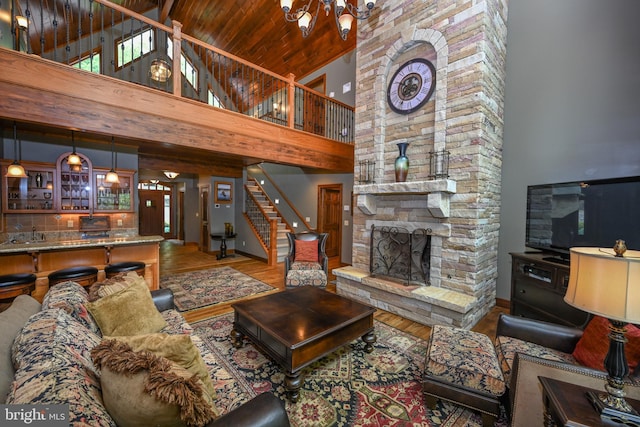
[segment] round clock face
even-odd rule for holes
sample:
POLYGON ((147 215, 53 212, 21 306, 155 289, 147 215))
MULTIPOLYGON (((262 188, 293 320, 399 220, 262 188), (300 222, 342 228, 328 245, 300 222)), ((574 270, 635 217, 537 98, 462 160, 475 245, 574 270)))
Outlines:
POLYGON ((435 88, 435 68, 431 62, 425 59, 417 58, 404 63, 395 73, 392 78, 388 87, 387 97, 390 108, 397 113, 406 114, 416 111, 426 103, 430 98, 435 88))

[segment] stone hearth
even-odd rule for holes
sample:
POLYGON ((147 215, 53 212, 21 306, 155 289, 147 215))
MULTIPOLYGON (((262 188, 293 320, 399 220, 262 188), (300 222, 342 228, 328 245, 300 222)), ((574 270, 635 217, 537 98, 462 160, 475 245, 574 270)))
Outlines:
POLYGON ((338 294, 399 315, 408 319, 431 326, 435 324, 444 324, 467 329, 471 328, 476 322, 469 314, 477 302, 476 298, 462 293, 442 288, 430 286, 405 286, 392 281, 372 277, 366 272, 350 266, 332 270, 337 278, 336 290, 338 294))

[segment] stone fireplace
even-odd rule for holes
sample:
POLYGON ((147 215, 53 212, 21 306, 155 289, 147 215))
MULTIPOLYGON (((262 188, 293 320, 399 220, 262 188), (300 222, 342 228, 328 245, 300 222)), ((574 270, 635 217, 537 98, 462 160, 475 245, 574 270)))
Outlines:
POLYGON ((335 269, 337 292, 427 325, 442 324, 470 328, 495 305, 500 194, 506 37, 507 0, 467 1, 445 0, 419 6, 409 0, 385 3, 377 17, 363 22, 359 28, 356 109, 355 181, 354 196, 352 266, 335 269), (406 284, 373 271, 371 230, 395 228, 412 232, 429 229, 430 249, 426 284, 411 279, 406 284), (386 92, 389 79, 401 64, 418 57, 430 60, 436 68, 436 88, 433 96, 420 110, 407 114, 398 114, 387 106, 386 92), (396 143, 407 142, 410 165, 406 182, 395 182, 393 165, 397 152, 396 143), (430 169, 429 153, 445 151, 449 153, 449 175, 444 177, 430 169), (368 165, 366 182, 357 182, 362 164, 368 165))

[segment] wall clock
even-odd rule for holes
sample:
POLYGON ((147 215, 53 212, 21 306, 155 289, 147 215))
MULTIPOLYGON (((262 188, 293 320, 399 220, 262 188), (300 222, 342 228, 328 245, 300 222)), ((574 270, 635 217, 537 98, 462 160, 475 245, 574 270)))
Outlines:
POLYGON ((435 88, 435 68, 431 62, 422 58, 415 58, 404 63, 394 74, 388 86, 387 97, 388 104, 393 111, 402 114, 408 114, 417 110, 425 104, 430 98, 435 88))

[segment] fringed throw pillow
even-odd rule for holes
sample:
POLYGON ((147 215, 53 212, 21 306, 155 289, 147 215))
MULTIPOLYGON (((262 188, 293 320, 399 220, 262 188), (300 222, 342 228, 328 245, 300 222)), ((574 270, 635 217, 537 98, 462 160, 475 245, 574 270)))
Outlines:
POLYGON ((108 412, 120 427, 139 426, 203 426, 215 418, 216 414, 211 396, 206 391, 199 377, 166 358, 158 356, 149 351, 134 352, 128 344, 111 339, 107 339, 93 349, 91 353, 95 364, 101 369, 101 384, 103 401, 108 412))

